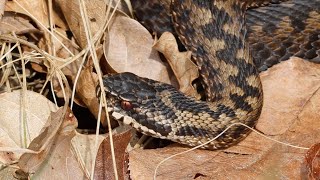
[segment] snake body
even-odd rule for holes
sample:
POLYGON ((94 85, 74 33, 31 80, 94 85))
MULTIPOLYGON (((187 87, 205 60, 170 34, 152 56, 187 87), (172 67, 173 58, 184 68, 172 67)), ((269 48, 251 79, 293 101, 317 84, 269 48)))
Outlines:
MULTIPOLYGON (((242 6, 246 9, 245 14, 245 23, 247 26, 247 32, 246 41, 249 43, 254 62, 259 71, 265 70, 281 61, 287 60, 290 56, 295 56, 315 62, 320 63, 320 51, 319 47, 320 39, 319 35, 320 33, 320 0, 242 0, 242 6)), ((170 31, 178 36, 171 22, 172 16, 170 5, 171 0, 132 0, 133 7, 139 21, 148 29, 152 32, 156 32, 159 35, 166 31, 170 31)))
MULTIPOLYGON (((199 71, 206 94, 206 101, 198 101, 179 92, 171 85, 144 78, 139 77, 131 73, 122 73, 104 77, 104 83, 109 106, 113 107, 113 111, 122 115, 124 124, 129 124, 144 134, 159 138, 170 140, 191 146, 196 146, 204 143, 214 138, 233 123, 241 123, 254 127, 261 112, 263 101, 263 93, 258 71, 256 67, 247 42, 246 9, 255 6, 252 2, 245 3, 235 0, 213 0, 209 1, 199 0, 173 0, 169 6, 171 10, 170 18, 172 18, 173 28, 183 45, 192 52, 193 61, 199 66, 199 71)), ((250 131, 243 126, 235 125, 221 136, 203 147, 207 149, 217 149, 226 148, 242 140, 250 131)))

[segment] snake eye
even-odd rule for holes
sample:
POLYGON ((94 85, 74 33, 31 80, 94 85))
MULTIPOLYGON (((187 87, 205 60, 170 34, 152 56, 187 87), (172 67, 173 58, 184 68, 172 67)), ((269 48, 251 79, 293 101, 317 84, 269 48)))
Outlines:
POLYGON ((126 111, 128 111, 132 109, 133 107, 132 103, 128 101, 123 100, 122 102, 121 100, 121 108, 126 111))

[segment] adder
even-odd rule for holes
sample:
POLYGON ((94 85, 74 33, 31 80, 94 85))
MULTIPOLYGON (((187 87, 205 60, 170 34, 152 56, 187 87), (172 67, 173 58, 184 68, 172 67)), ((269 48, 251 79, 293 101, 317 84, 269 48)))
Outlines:
MULTIPOLYGON (((174 32, 186 49, 192 52, 192 59, 198 66, 202 84, 206 94, 205 101, 196 100, 181 93, 171 85, 140 77, 128 72, 112 75, 108 75, 103 78, 108 104, 112 111, 122 115, 123 123, 131 125, 144 134, 159 138, 166 139, 190 146, 196 146, 211 140, 233 123, 242 123, 254 128, 260 115, 263 102, 263 93, 258 71, 266 70, 274 64, 287 59, 291 56, 297 56, 319 63, 320 29, 320 2, 316 0, 295 0, 283 2, 278 0, 253 1, 223 0, 166 0, 150 1, 134 0, 132 2, 139 20, 150 30, 151 28, 159 34, 165 31, 174 32)), ((237 143, 247 136, 251 131, 240 124, 231 128, 218 138, 201 148, 214 150, 228 147, 237 143)))

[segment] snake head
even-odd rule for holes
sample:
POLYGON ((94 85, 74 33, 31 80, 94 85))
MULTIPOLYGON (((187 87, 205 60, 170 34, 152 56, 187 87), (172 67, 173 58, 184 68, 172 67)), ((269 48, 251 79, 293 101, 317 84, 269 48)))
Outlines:
POLYGON ((128 72, 103 77, 103 81, 107 100, 108 110, 112 115, 116 119, 121 121, 125 124, 133 126, 139 130, 139 129, 146 134, 151 135, 158 137, 161 137, 161 135, 155 132, 161 132, 165 134, 170 131, 167 126, 163 126, 162 119, 155 118, 167 112, 168 109, 164 106, 163 97, 164 93, 169 92, 168 90, 172 90, 176 91, 174 87, 170 85, 145 78, 140 77, 128 72))
POLYGON ((156 91, 150 84, 149 80, 144 78, 139 77, 134 74, 127 72, 123 73, 117 74, 110 76, 104 76, 103 81, 109 108, 113 108, 113 112, 117 112, 123 115, 131 115, 136 112, 139 108, 146 100, 155 99, 156 91))

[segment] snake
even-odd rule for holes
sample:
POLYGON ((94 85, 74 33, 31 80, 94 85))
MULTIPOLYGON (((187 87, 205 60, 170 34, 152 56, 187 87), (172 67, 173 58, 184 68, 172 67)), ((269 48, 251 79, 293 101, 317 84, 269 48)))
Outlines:
POLYGON ((123 123, 131 126, 146 135, 169 140, 189 146, 204 145, 200 148, 212 150, 227 148, 238 143, 246 137, 252 131, 239 123, 254 127, 259 119, 263 105, 263 92, 259 73, 277 63, 287 59, 291 56, 298 56, 314 62, 319 62, 320 30, 320 4, 318 0, 296 0, 288 1, 274 0, 248 1, 230 0, 156 0, 146 1, 132 0, 133 6, 141 23, 159 33, 170 31, 174 33, 186 50, 191 51, 193 60, 197 65, 202 85, 205 92, 205 101, 190 97, 179 91, 171 85, 136 75, 128 72, 103 76, 104 89, 107 99, 107 103, 111 113, 118 115, 118 119, 123 123), (221 134, 228 127, 230 128, 221 134))

